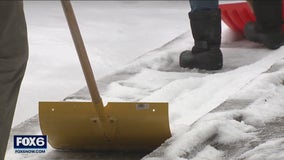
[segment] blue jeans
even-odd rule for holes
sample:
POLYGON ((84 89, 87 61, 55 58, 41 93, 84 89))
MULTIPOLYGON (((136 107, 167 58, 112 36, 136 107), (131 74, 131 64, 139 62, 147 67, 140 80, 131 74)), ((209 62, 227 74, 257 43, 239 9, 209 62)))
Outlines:
POLYGON ((217 9, 219 5, 219 1, 217 0, 189 0, 191 8, 191 11, 194 11, 208 9, 217 9))

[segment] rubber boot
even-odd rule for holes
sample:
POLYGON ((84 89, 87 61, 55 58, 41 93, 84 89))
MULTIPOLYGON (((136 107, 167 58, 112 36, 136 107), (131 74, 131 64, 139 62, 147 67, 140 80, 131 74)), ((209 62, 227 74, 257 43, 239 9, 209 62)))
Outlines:
POLYGON ((222 53, 220 49, 221 39, 221 18, 220 14, 221 14, 219 9, 213 10, 200 10, 189 13, 190 23, 192 31, 193 36, 195 43, 191 51, 187 50, 181 53, 180 58, 180 66, 184 68, 195 68, 209 70, 217 70, 222 68, 223 62, 222 53))
POLYGON ((252 3, 252 7, 253 7, 256 18, 256 22, 250 22, 246 24, 244 29, 244 33, 247 39, 256 42, 264 44, 264 46, 270 49, 277 49, 282 45, 284 41, 284 37, 281 26, 282 26, 282 0, 254 0, 252 3))

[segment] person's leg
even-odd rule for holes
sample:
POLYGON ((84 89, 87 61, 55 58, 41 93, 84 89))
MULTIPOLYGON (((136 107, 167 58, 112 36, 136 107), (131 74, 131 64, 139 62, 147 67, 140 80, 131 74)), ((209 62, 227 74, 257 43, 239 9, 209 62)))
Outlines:
POLYGON ((4 159, 12 123, 17 99, 21 82, 24 75, 25 70, 28 57, 28 48, 27 35, 26 24, 24 16, 23 7, 23 1, 0 1, 0 61, 0 160, 4 159))
POLYGON ((246 38, 253 41, 261 43, 263 43, 267 48, 272 49, 276 49, 283 45, 284 39, 284 38, 281 26, 282 26, 282 0, 253 0, 251 4, 255 14, 256 18, 256 22, 250 22, 245 26, 244 31, 246 38))
POLYGON ((219 4, 218 0, 189 0, 191 8, 191 11, 205 10, 212 9, 218 9, 219 5, 219 4))
POLYGON ((188 50, 181 53, 179 62, 181 67, 188 68, 194 68, 210 70, 217 70, 222 68, 223 61, 222 54, 220 49, 221 39, 221 15, 220 11, 218 7, 218 0, 191 0, 190 2, 192 10, 193 11, 189 12, 190 24, 194 41, 194 45, 191 50, 188 50))

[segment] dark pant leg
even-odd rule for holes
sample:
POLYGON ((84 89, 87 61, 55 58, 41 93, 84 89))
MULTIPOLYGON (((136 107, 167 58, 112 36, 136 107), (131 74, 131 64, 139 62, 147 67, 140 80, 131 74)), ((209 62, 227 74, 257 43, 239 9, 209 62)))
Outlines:
POLYGON ((254 0, 252 3, 252 4, 256 18, 256 29, 261 32, 272 32, 276 30, 278 31, 281 30, 282 22, 282 0, 254 0))
POLYGON ((28 48, 27 35, 26 24, 23 9, 23 1, 11 1, 0 1, 0 160, 4 159, 12 123, 19 90, 21 83, 25 70, 28 57, 28 48))
POLYGON ((219 5, 219 4, 218 0, 189 0, 191 8, 191 11, 201 10, 208 9, 217 9, 219 5))

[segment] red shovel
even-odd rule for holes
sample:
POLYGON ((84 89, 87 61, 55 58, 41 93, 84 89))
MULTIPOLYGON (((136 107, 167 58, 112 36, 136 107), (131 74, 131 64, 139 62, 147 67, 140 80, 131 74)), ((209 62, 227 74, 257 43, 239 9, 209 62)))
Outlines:
MULTIPOLYGON (((254 14, 252 10, 247 2, 239 2, 241 3, 237 3, 223 4, 219 5, 220 8, 222 12, 221 13, 222 19, 231 29, 235 31, 243 34, 243 30, 246 23, 250 21, 255 21, 256 19, 254 14)), ((283 8, 282 17, 284 17, 284 10, 283 8)), ((284 0, 283 0, 283 2, 282 4, 284 9, 284 0)), ((284 25, 282 25, 283 31, 284 29, 284 25)))

